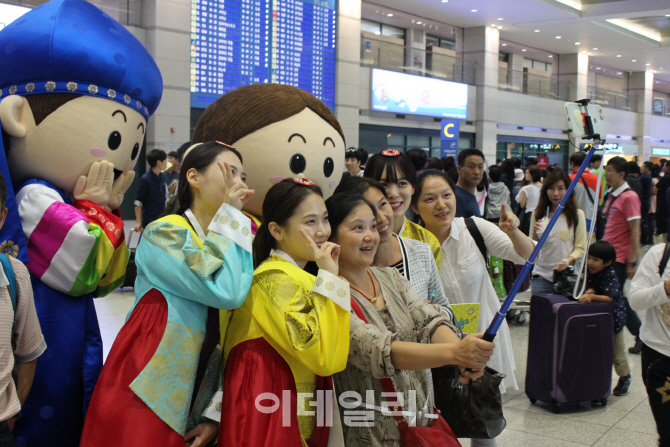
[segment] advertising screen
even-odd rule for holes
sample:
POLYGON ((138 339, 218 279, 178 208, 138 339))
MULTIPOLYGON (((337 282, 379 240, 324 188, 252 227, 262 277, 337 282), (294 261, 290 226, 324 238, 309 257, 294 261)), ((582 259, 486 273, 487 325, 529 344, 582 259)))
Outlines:
POLYGON ((467 84, 458 83, 388 71, 379 69, 372 69, 372 109, 374 110, 405 114, 423 115, 443 118, 466 119, 467 115, 468 88, 467 84))
POLYGON ((295 86, 314 94, 333 110, 335 101, 336 28, 337 11, 335 0, 192 0, 191 21, 191 107, 205 108, 218 97, 240 86, 257 83, 277 83, 295 86))

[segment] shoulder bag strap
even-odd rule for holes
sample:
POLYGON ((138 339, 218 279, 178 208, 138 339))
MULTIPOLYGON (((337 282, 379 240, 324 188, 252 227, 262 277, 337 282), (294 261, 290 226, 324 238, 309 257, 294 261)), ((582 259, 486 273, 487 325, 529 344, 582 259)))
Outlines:
MULTIPOLYGON (((383 378, 379 380, 381 385, 384 392, 389 393, 396 393, 395 386, 390 378, 383 378)), ((360 307, 353 297, 351 297, 351 308, 362 321, 368 324, 367 320, 364 315, 360 307)), ((391 409, 395 412, 402 412, 402 406, 395 406, 391 409)), ((396 414, 394 417, 399 422, 405 418, 396 414)))
POLYGON ((9 260, 5 254, 0 253, 0 263, 2 264, 4 271, 9 283, 8 288, 11 297, 13 310, 16 311, 17 305, 17 290, 15 277, 13 269, 9 260))
POLYGON ((665 249, 663 255, 659 264, 659 275, 662 276, 664 272, 670 258, 670 242, 666 242, 665 249))
POLYGON ((464 220, 467 228, 474 240, 485 261, 488 267, 488 257, 487 248, 483 237, 481 233, 476 224, 472 218, 465 218, 464 220))
POLYGON ((586 183, 583 177, 580 177, 580 181, 584 186, 586 190, 586 192, 590 202, 593 204, 594 204, 594 200, 592 196, 591 197, 590 189, 586 183))

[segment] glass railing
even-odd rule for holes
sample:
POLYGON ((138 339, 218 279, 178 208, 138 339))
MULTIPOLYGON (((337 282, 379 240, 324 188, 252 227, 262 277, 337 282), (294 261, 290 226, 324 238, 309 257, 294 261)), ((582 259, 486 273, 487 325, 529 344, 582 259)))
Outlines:
POLYGON ((591 100, 591 103, 600 105, 604 107, 629 111, 633 112, 637 112, 637 97, 624 93, 593 87, 588 87, 588 96, 591 100))
POLYGON ((570 90, 571 84, 566 81, 561 81, 554 78, 536 75, 525 72, 502 68, 498 69, 498 86, 499 90, 514 92, 535 96, 560 100, 569 101, 570 90))
POLYGON ((654 91, 652 103, 652 115, 670 117, 670 102, 667 98, 670 93, 670 83, 665 81, 655 80, 654 83, 654 91))
POLYGON ((361 37, 361 66, 384 69, 393 71, 469 84, 474 84, 475 78, 475 66, 473 62, 435 52, 417 49, 402 45, 361 37))

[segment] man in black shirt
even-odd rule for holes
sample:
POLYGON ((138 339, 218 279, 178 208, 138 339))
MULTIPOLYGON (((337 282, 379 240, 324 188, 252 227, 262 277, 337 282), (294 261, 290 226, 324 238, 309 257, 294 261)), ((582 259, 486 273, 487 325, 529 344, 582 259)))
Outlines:
POLYGON ((159 149, 153 149, 147 156, 147 161, 151 169, 142 176, 139 180, 134 204, 135 204, 136 225, 134 231, 138 232, 143 230, 150 223, 159 218, 165 209, 168 192, 166 178, 162 171, 167 167, 167 156, 165 152, 159 149))

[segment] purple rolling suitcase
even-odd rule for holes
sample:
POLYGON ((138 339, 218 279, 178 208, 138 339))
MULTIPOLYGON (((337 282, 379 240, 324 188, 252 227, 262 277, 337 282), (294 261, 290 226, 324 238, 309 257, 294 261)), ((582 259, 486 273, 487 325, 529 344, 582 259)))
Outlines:
POLYGON ((527 367, 525 390, 532 404, 538 400, 548 402, 556 414, 560 411, 559 403, 574 403, 586 401, 599 401, 603 406, 607 404, 607 398, 610 394, 613 358, 613 307, 611 303, 580 303, 571 301, 561 295, 548 295, 531 297, 527 367))

